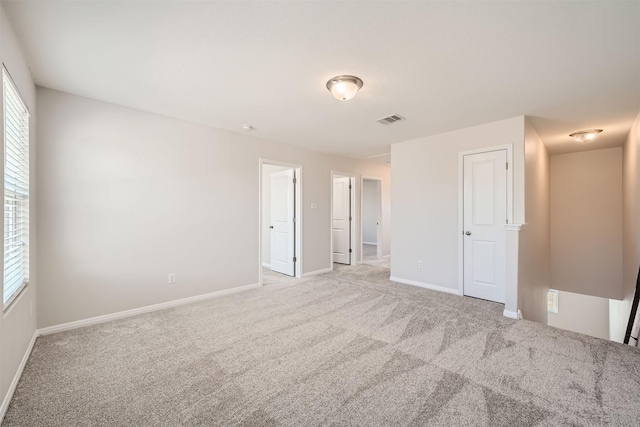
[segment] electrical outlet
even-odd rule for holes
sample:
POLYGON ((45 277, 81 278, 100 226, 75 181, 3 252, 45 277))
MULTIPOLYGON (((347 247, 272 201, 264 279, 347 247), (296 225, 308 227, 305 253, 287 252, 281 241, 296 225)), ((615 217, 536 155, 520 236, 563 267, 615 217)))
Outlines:
POLYGON ((418 261, 418 268, 423 269, 424 267, 424 262, 422 261, 418 261))
POLYGON ((171 284, 175 284, 176 282, 176 273, 169 273, 168 276, 168 283, 171 284))

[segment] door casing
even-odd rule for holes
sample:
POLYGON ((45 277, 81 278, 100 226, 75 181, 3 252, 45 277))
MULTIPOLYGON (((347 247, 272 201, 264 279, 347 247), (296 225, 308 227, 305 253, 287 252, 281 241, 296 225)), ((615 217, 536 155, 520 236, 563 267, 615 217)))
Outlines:
POLYGON ((294 260, 295 254, 295 225, 296 221, 295 208, 296 204, 295 195, 295 184, 296 180, 295 169, 289 168, 278 172, 270 173, 270 246, 270 269, 274 271, 291 276, 295 276, 296 264, 294 260), (286 244, 280 248, 285 252, 278 257, 279 252, 278 237, 283 237, 284 233, 286 244), (280 218, 275 214, 282 213, 281 209, 283 205, 286 206, 284 214, 280 218), (283 196, 285 200, 279 200, 275 203, 276 196, 283 196), (280 193, 284 190, 284 194, 280 193))
MULTIPOLYGON (((507 154, 507 161, 509 165, 507 172, 507 218, 508 224, 513 224, 513 144, 505 144, 496 146, 486 147, 460 152, 458 155, 458 246, 458 291, 459 295, 464 295, 464 200, 464 156, 472 154, 478 154, 501 150, 506 150, 507 154)), ((506 282, 505 287, 510 286, 506 282)))
POLYGON ((350 265, 356 265, 356 260, 360 259, 360 250, 357 249, 362 245, 361 239, 358 239, 356 232, 360 226, 358 219, 359 219, 359 212, 358 207, 356 204, 356 196, 358 189, 356 185, 356 181, 357 175, 351 173, 331 170, 330 179, 330 207, 329 218, 330 246, 329 250, 330 258, 330 270, 333 271, 333 187, 334 177, 349 177, 352 186, 351 199, 351 214, 352 220, 350 230, 351 247, 352 251, 350 259, 350 265))
MULTIPOLYGON (((376 258, 380 260, 383 256, 383 235, 382 212, 383 182, 382 178, 378 178, 366 176, 362 176, 360 182, 360 188, 364 190, 364 181, 376 181, 378 193, 376 196, 379 200, 378 211, 376 214, 378 223, 377 230, 377 253, 376 258)), ((363 236, 362 226, 363 228, 364 202, 364 191, 361 191, 360 204, 361 207, 360 212, 360 236, 363 236)), ((363 253, 361 250, 359 259, 362 264, 363 261, 363 253)))
POLYGON ((259 158, 258 173, 259 178, 258 183, 259 188, 258 231, 258 269, 259 285, 263 286, 263 280, 262 267, 263 269, 262 248, 263 243, 262 234, 263 225, 262 222, 262 209, 263 211, 262 197, 263 175, 262 170, 264 164, 281 166, 294 169, 296 178, 296 184, 294 185, 295 197, 295 213, 296 217, 295 230, 295 254, 296 258, 295 273, 295 278, 301 278, 303 273, 303 252, 302 252, 304 237, 302 232, 303 228, 302 206, 304 202, 302 189, 303 175, 303 170, 302 165, 289 163, 270 159, 259 158))

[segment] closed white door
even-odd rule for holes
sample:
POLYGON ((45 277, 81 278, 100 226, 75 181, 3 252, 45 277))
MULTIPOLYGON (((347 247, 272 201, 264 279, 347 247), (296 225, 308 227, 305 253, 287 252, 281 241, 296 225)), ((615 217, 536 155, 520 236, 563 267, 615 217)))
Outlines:
POLYGON ((295 173, 293 169, 283 171, 271 174, 271 201, 270 199, 271 229, 271 270, 291 276, 295 275, 295 263, 294 259, 295 253, 295 198, 294 183, 295 173))
POLYGON ((350 264, 351 246, 350 247, 351 228, 351 195, 350 193, 351 189, 350 178, 345 177, 341 178, 334 178, 333 183, 333 203, 332 224, 333 246, 333 262, 345 264, 350 264))
POLYGON ((505 299, 505 260, 506 238, 505 225, 507 221, 507 150, 498 150, 489 152, 464 156, 464 204, 463 208, 464 226, 463 235, 464 245, 464 294, 470 296, 503 303, 505 299))

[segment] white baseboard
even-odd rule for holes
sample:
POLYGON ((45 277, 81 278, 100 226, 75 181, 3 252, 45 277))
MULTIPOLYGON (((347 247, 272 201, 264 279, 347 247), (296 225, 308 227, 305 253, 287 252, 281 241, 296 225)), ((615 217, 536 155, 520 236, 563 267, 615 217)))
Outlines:
POLYGON ((454 289, 430 284, 413 280, 405 279, 397 277, 391 276, 390 279, 392 281, 401 283, 420 287, 428 289, 437 291, 444 292, 456 295, 460 295, 459 289, 454 289))
POLYGON ((377 246, 377 243, 371 242, 364 242, 364 241, 361 243, 369 245, 377 246))
POLYGON ((253 289, 260 287, 260 284, 251 284, 195 296, 137 308, 109 314, 66 323, 43 328, 38 330, 39 335, 46 335, 111 321, 163 309, 196 302, 208 299, 236 293, 253 289))
POLYGON ((263 261, 262 266, 267 268, 271 268, 271 267, 270 263, 264 262, 263 261))
POLYGON ((509 311, 505 309, 503 312, 503 316, 509 318, 518 320, 518 313, 513 311, 509 311))
POLYGON ((303 273, 302 277, 306 277, 313 276, 317 275, 322 274, 328 273, 332 271, 331 268, 324 268, 326 269, 321 269, 305 273, 303 273))
POLYGON ((30 342, 18 368, 11 383, 9 388, 0 408, 0 423, 1 423, 5 415, 17 386, 27 362, 30 355, 32 351, 37 338, 39 335, 39 331, 35 330, 30 342))
POLYGON ((388 255, 385 255, 381 258, 390 258, 391 256, 389 253, 388 255))

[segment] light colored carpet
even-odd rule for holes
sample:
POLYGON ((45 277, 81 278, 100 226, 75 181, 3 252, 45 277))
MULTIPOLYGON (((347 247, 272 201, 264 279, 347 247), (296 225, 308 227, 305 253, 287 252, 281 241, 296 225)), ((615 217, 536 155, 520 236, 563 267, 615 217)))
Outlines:
POLYGON ((263 285, 275 284, 282 283, 293 283, 300 279, 273 271, 267 267, 262 267, 263 279, 263 285))
POLYGON ((6 416, 4 426, 461 426, 637 425, 640 414, 640 350, 526 321, 515 321, 502 317, 502 305, 427 290, 388 281, 389 270, 364 264, 297 282, 270 285, 255 290, 67 332, 38 339, 6 416))
POLYGON ((366 264, 386 268, 390 269, 390 259, 389 257, 377 259, 377 245, 364 244, 362 245, 363 257, 363 263, 366 264))

